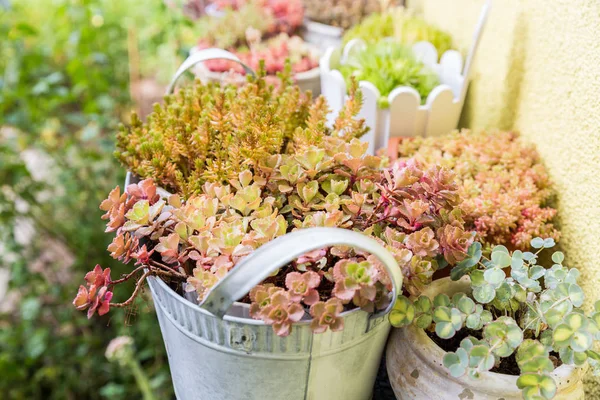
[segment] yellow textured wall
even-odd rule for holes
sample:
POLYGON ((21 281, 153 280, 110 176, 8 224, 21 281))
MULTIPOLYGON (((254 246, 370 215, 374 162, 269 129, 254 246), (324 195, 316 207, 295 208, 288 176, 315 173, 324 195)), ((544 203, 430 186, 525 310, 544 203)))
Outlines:
MULTIPOLYGON (((558 193, 559 222, 563 237, 561 244, 566 253, 569 265, 578 267, 582 272, 581 282, 589 300, 600 299, 600 0, 495 0, 474 66, 475 70, 460 125, 473 128, 498 127, 519 130, 527 140, 535 143, 551 175, 558 193)), ((419 10, 427 20, 450 32, 461 50, 468 49, 483 0, 413 0, 408 2, 409 7, 419 10)), ((600 398, 600 391, 596 391, 589 398, 600 398)))

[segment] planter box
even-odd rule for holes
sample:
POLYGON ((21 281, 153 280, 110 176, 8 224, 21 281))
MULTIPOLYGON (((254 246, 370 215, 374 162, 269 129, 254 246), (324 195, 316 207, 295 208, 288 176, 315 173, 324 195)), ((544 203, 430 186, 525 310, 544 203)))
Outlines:
MULTIPOLYGON (((363 106, 358 118, 364 118, 370 131, 361 139, 369 143, 369 151, 371 155, 377 150, 387 147, 389 140, 396 137, 435 136, 447 133, 456 128, 460 117, 467 90, 471 67, 489 11, 491 4, 490 0, 483 7, 475 32, 473 44, 463 65, 462 55, 454 50, 450 50, 441 55, 438 63, 438 55, 434 46, 428 42, 420 42, 413 45, 413 50, 418 58, 438 74, 441 84, 430 93, 423 105, 419 94, 412 87, 397 87, 388 95, 389 107, 384 109, 379 107, 377 101, 381 96, 375 85, 365 81, 358 82, 363 94, 363 106)), ((329 116, 329 123, 333 122, 342 108, 347 96, 347 87, 341 73, 334 68, 337 49, 329 48, 320 60, 322 93, 327 100, 332 111, 329 116)), ((365 45, 361 40, 352 40, 343 48, 341 59, 342 63, 348 54, 365 45)))
MULTIPOLYGON (((380 108, 377 102, 381 94, 374 85, 366 81, 360 81, 359 86, 363 94, 363 106, 359 117, 364 118, 370 130, 362 139, 369 142, 369 151, 372 155, 377 150, 387 146, 388 140, 395 137, 426 136, 435 136, 449 132, 457 126, 464 101, 461 91, 466 78, 462 75, 462 56, 457 51, 451 50, 443 54, 439 63, 437 62, 438 56, 435 48, 430 42, 420 42, 412 46, 417 58, 437 73, 441 83, 429 94, 424 105, 418 92, 410 87, 397 87, 388 96, 389 108, 380 108)), ((346 84, 341 73, 332 67, 332 57, 335 51, 331 47, 321 59, 321 71, 322 93, 326 98, 332 110, 330 117, 333 122, 346 100, 347 92, 346 84)), ((353 40, 344 47, 342 58, 365 44, 359 40, 353 40)))

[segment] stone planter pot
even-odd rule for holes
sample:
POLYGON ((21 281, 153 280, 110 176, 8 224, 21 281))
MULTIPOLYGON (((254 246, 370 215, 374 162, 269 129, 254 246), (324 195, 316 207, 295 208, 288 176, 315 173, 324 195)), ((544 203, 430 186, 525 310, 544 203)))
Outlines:
MULTIPOLYGON (((387 372, 396 397, 400 400, 444 400, 448 399, 475 400, 522 400, 521 391, 516 387, 517 376, 488 372, 483 373, 478 381, 465 376, 458 378, 453 377, 443 365, 444 352, 422 329, 412 326, 406 328, 393 330, 387 345, 386 356, 387 372)), ((562 365, 551 374, 558 387, 558 391, 554 400, 584 400, 583 382, 584 370, 572 366, 562 365)), ((451 296, 457 292, 469 292, 469 278, 454 282, 447 277, 433 282, 424 294, 431 298, 440 293, 445 293, 451 296)))

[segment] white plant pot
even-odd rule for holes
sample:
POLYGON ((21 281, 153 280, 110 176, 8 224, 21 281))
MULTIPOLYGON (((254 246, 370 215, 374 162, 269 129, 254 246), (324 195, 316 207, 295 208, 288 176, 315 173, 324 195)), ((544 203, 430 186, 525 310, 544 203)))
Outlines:
MULTIPOLYGON (((464 64, 461 54, 454 50, 446 51, 439 60, 436 48, 430 42, 420 42, 413 45, 413 50, 418 59, 433 70, 438 76, 441 84, 432 90, 423 104, 420 96, 417 91, 410 87, 397 87, 388 95, 389 107, 384 109, 377 106, 380 93, 374 85, 365 81, 360 81, 359 86, 363 94, 363 106, 358 117, 365 119, 366 126, 370 128, 368 133, 361 139, 369 144, 369 151, 371 155, 377 150, 387 147, 389 139, 396 137, 435 136, 447 133, 456 128, 460 117, 467 89, 470 69, 490 7, 490 0, 484 6, 474 36, 474 41, 464 64)), ((328 48, 320 62, 322 93, 328 101, 331 111, 328 117, 329 124, 333 122, 342 108, 347 96, 347 87, 342 75, 333 65, 332 59, 336 52, 336 48, 328 48)), ((342 52, 341 63, 352 52, 365 45, 361 40, 356 39, 347 43, 342 52)))
MULTIPOLYGON (((389 380, 398 400, 435 400, 456 399, 489 400, 522 400, 522 392, 516 387, 517 376, 488 372, 482 373, 480 379, 476 380, 466 377, 454 378, 443 365, 444 352, 422 329, 412 326, 393 330, 386 349, 386 363, 389 380)), ((563 365, 556 369, 551 375, 557 384, 558 390, 554 400, 584 400, 583 382, 584 369, 563 365)), ((448 277, 433 282, 424 294, 431 298, 440 293, 451 295, 457 292, 468 292, 469 286, 468 278, 454 283, 448 277)))
POLYGON ((319 47, 323 51, 324 51, 331 47, 337 48, 341 46, 342 43, 343 29, 341 28, 312 21, 309 19, 305 19, 303 37, 309 43, 319 47))

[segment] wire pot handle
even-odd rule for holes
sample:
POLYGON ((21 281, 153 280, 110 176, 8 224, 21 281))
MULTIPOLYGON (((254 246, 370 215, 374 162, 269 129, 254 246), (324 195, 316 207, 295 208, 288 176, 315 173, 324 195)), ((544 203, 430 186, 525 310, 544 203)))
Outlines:
POLYGON ((189 55, 187 59, 182 63, 174 75, 166 90, 166 95, 172 94, 177 81, 185 72, 198 63, 218 59, 223 59, 236 62, 242 66, 247 74, 254 76, 256 75, 254 71, 240 60, 237 56, 230 52, 219 48, 208 48, 206 49, 198 50, 189 55))
POLYGON ((403 278, 400 268, 391 253, 375 240, 361 233, 341 228, 319 228, 300 229, 277 238, 263 245, 257 249, 236 266, 209 291, 203 302, 199 306, 214 315, 222 318, 233 303, 242 298, 253 288, 281 267, 310 251, 337 245, 351 246, 370 253, 380 260, 391 278, 392 286, 392 300, 386 309, 371 316, 375 318, 387 314, 393 307, 397 297, 401 292, 403 278))

